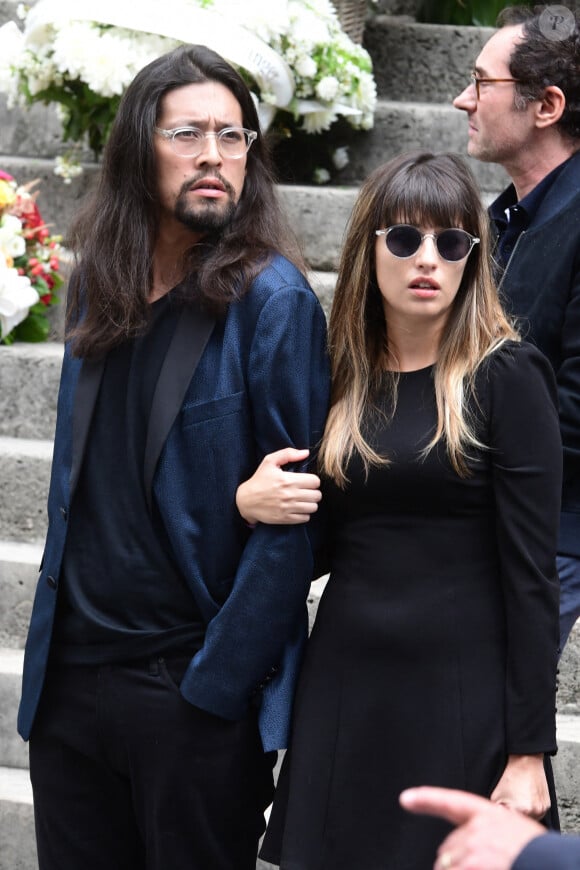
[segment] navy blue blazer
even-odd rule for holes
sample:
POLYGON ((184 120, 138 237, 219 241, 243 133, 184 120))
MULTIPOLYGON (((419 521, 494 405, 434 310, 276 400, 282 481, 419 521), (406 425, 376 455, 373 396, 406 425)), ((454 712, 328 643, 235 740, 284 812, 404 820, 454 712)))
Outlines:
POLYGON ((513 865, 512 870, 580 870, 580 837, 570 837, 552 833, 535 838, 522 852, 513 865))
POLYGON ((580 152, 577 152, 566 164, 545 195, 529 227, 519 236, 500 284, 500 293, 507 312, 516 316, 523 337, 535 344, 548 358, 557 376, 559 413, 564 453, 564 470, 559 553, 580 557, 580 152))
MULTIPOLYGON (((194 374, 193 347, 181 323, 167 353, 154 396, 146 445, 144 477, 148 498, 158 505, 177 563, 207 624, 205 643, 193 658, 182 681, 181 692, 189 702, 219 716, 237 720, 261 696, 260 727, 265 751, 285 746, 300 655, 307 632, 306 598, 313 575, 313 525, 246 527, 235 507, 236 486, 250 475, 266 453, 288 446, 315 448, 322 434, 329 401, 329 378, 325 318, 317 298, 297 269, 279 255, 259 274, 246 295, 230 305, 227 316, 217 321, 194 374)), ((67 530, 67 524, 104 364, 74 359, 66 347, 62 371, 48 509, 49 526, 25 652, 22 695, 18 718, 18 732, 28 740, 43 688, 67 530)))

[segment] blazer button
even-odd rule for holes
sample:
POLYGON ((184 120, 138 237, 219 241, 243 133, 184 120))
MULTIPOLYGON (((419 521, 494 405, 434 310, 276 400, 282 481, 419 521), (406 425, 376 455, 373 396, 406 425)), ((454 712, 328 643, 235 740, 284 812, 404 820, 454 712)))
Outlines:
POLYGON ((60 512, 62 517, 64 521, 66 521, 68 517, 68 513, 66 507, 62 506, 60 508, 60 512))
POLYGON ((57 586, 57 582, 55 578, 53 576, 49 575, 46 579, 48 586, 52 589, 56 590, 57 586))

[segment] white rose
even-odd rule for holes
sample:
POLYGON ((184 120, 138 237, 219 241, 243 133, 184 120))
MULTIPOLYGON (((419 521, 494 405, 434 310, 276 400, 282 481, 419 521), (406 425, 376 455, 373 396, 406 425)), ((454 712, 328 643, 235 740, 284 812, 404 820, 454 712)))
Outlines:
POLYGON ((26 244, 22 234, 22 225, 20 220, 15 216, 6 213, 0 220, 0 251, 5 259, 12 259, 25 253, 26 244))
POLYGON ((3 339, 20 323, 27 317, 30 307, 39 301, 39 296, 37 292, 32 286, 28 277, 19 275, 16 269, 0 265, 0 328, 3 339))

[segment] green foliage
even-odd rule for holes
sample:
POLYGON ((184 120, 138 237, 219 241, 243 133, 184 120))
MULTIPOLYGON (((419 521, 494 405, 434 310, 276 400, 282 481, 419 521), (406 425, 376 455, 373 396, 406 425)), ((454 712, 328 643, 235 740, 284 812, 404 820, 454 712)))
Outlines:
POLYGON ((41 302, 30 309, 28 315, 24 321, 15 327, 7 338, 6 343, 13 343, 13 341, 32 342, 43 342, 47 340, 50 332, 50 324, 46 317, 46 308, 41 302))
POLYGON ((54 84, 31 96, 26 80, 21 76, 21 87, 28 103, 41 102, 46 105, 53 103, 59 103, 63 110, 62 128, 64 141, 75 143, 81 142, 85 134, 96 159, 98 159, 106 142, 120 102, 120 97, 104 97, 91 90, 87 84, 79 79, 73 79, 63 76, 59 85, 54 84))
POLYGON ((417 16, 418 20, 425 23, 438 23, 456 25, 495 26, 498 14, 504 7, 518 5, 531 5, 530 0, 523 0, 517 3, 511 3, 504 0, 423 0, 417 16))

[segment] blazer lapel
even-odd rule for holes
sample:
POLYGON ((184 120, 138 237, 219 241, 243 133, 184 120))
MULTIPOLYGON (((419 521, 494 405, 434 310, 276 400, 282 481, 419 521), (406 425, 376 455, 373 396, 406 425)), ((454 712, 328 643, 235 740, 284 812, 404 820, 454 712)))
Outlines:
POLYGON ((146 498, 150 511, 152 507, 152 486, 154 474, 161 451, 171 428, 182 405, 186 392, 215 324, 215 318, 191 304, 183 308, 163 363, 156 386, 153 397, 146 442, 144 464, 144 481, 146 498))
POLYGON ((105 358, 95 361, 83 360, 76 388, 73 412, 73 439, 71 469, 69 481, 70 485, 70 496, 71 502, 77 483, 84 454, 92 416, 104 370, 105 358))

